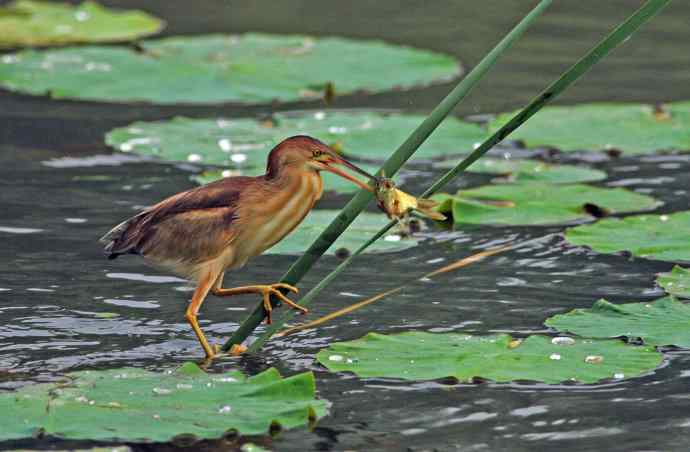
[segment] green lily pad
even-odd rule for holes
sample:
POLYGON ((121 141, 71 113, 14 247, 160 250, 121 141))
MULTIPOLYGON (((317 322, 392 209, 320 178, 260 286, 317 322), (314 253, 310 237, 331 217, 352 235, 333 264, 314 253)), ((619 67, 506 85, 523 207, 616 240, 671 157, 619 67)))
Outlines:
POLYGON ((657 278, 657 284, 663 288, 668 293, 675 296, 683 298, 690 298, 690 269, 683 268, 675 265, 671 272, 665 273, 660 273, 657 278))
POLYGON ((611 253, 627 251, 636 256, 651 259, 671 261, 690 261, 690 210, 667 215, 645 215, 633 216, 621 219, 606 219, 591 225, 583 225, 566 230, 565 236, 568 241, 575 245, 586 246, 600 253, 611 253))
MULTIPOLYGON (((252 168, 245 170, 216 170, 206 171, 194 175, 190 178, 197 183, 203 185, 225 177, 239 175, 256 176, 264 173, 266 169, 252 168)), ((323 181, 323 187, 325 192, 332 191, 342 194, 353 193, 360 189, 358 186, 334 174, 322 170, 321 174, 323 181)), ((359 167, 367 171, 371 174, 375 173, 380 167, 366 164, 358 164, 359 167)))
MULTIPOLYGON (((514 160, 482 158, 471 165, 467 170, 468 172, 494 174, 505 177, 508 182, 540 182, 560 184, 565 184, 596 181, 606 179, 607 175, 604 171, 573 165, 562 165, 550 164, 534 160, 514 160)), ((454 167, 458 162, 449 160, 437 163, 434 167, 446 169, 454 167)))
POLYGON ((452 57, 433 52, 388 44, 378 41, 360 41, 341 38, 318 38, 296 35, 272 35, 249 33, 241 35, 215 35, 176 37, 141 42, 138 49, 121 47, 89 46, 40 51, 26 51, 5 57, 0 62, 0 87, 31 94, 49 94, 53 97, 118 102, 142 101, 163 104, 211 104, 227 102, 264 103, 276 100, 291 101, 320 97, 327 86, 333 86, 337 94, 345 94, 364 89, 378 91, 415 86, 453 78, 460 74, 460 65, 452 57))
POLYGON ((0 431, 0 440, 28 438, 40 427, 48 434, 70 439, 145 441, 167 441, 180 434, 192 434, 199 438, 217 438, 233 428, 242 434, 266 434, 274 422, 285 428, 301 426, 326 414, 326 400, 314 400, 315 386, 313 374, 308 372, 283 379, 274 368, 248 379, 237 371, 221 374, 207 374, 193 363, 187 363, 174 372, 162 374, 134 368, 69 373, 70 382, 33 385, 0 395, 0 410, 13 416, 7 416, 0 431))
POLYGON ((672 345, 681 347, 690 348, 690 305, 684 304, 672 297, 665 297, 650 303, 639 303, 613 304, 603 299, 596 301, 591 309, 576 309, 568 313, 554 316, 546 320, 545 324, 560 331, 567 331, 582 336, 595 338, 626 337, 634 339, 641 338, 646 344, 655 346, 672 345))
MULTIPOLYGON (((521 127, 511 134, 511 138, 522 140, 530 147, 551 146, 566 152, 572 151, 618 149, 630 155, 651 153, 661 150, 690 150, 690 103, 670 104, 661 111, 657 111, 651 105, 635 104, 610 104, 602 103, 571 106, 560 106, 544 108, 521 127)), ((515 113, 500 114, 489 124, 489 131, 494 132, 506 123, 515 113)))
MULTIPOLYGON (((408 135, 425 117, 415 115, 387 114, 378 112, 344 111, 323 112, 317 111, 298 114, 276 114, 264 121, 249 119, 192 119, 180 117, 165 121, 138 122, 110 131, 106 136, 106 143, 121 151, 155 156, 169 161, 189 161, 212 165, 220 165, 234 170, 265 169, 268 152, 283 139, 293 135, 306 134, 319 139, 351 157, 384 160, 406 139, 408 135)), ((415 158, 429 158, 447 154, 466 152, 477 141, 481 140, 486 133, 479 126, 461 121, 455 118, 448 118, 415 153, 415 158)))
MULTIPOLYGON (((301 254, 306 250, 335 218, 341 212, 336 210, 325 210, 317 209, 310 212, 302 223, 289 235, 265 252, 269 254, 301 254)), ((328 250, 326 254, 335 254, 336 250, 343 248, 353 251, 369 238, 377 233, 383 226, 387 225, 389 221, 384 214, 363 212, 356 219, 328 250)), ((366 252, 390 252, 403 250, 417 245, 418 241, 413 237, 401 237, 393 232, 377 241, 368 248, 366 252)))
POLYGON ((590 221, 595 218, 592 214, 602 210, 606 213, 619 213, 654 209, 661 203, 651 197, 619 188, 614 189, 593 187, 586 185, 561 185, 538 183, 490 185, 461 191, 456 195, 440 194, 432 197, 439 202, 438 211, 451 213, 456 224, 546 225, 590 221))
POLYGON ((463 382, 469 382, 478 377, 499 382, 508 382, 518 380, 528 380, 554 384, 566 381, 576 381, 582 383, 594 383, 607 378, 630 378, 649 372, 662 363, 662 355, 650 347, 629 346, 618 340, 587 340, 567 338, 569 345, 562 345, 548 336, 530 336, 520 343, 507 334, 488 336, 474 336, 462 334, 436 334, 413 331, 394 335, 371 333, 357 340, 332 344, 317 354, 318 361, 332 371, 350 371, 361 377, 399 378, 409 380, 423 380, 454 377, 463 382))
MULTIPOLYGON (((107 42, 128 40, 157 33, 165 26, 163 21, 142 11, 108 9, 94 2, 86 1, 79 6, 74 5, 43 1, 18 0, 0 8, 0 48, 31 46, 57 45, 74 43, 107 42)), ((13 57, 7 55, 2 62, 13 61, 13 57)))

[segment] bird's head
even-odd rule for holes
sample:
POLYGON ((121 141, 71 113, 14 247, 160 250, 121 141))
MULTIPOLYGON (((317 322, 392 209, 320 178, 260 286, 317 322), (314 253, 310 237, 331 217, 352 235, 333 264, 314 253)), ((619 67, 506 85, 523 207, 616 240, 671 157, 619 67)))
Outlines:
POLYGON ((321 141, 311 137, 301 135, 288 138, 276 146, 269 155, 268 162, 268 174, 279 174, 286 169, 301 171, 326 171, 331 172, 353 182, 363 188, 370 189, 368 185, 343 170, 343 168, 347 168, 371 180, 376 178, 347 160, 321 141))

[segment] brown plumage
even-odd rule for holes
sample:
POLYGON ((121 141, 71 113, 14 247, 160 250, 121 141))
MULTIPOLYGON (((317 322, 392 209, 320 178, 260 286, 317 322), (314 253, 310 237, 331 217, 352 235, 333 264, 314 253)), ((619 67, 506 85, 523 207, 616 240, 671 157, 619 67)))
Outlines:
POLYGON ((154 265, 161 266, 195 282, 197 287, 186 315, 208 357, 215 355, 195 321, 199 307, 208 293, 223 296, 245 293, 262 293, 269 322, 271 309, 270 295, 275 295, 290 306, 306 311, 285 297, 279 289, 297 291, 294 287, 282 284, 248 286, 231 289, 221 288, 225 270, 242 267, 249 259, 262 253, 283 238, 301 222, 321 196, 323 189, 320 171, 330 171, 348 179, 362 187, 371 190, 369 186, 334 166, 342 165, 370 178, 374 178, 339 156, 322 142, 307 136, 296 136, 284 140, 269 153, 266 174, 255 177, 230 177, 171 196, 118 225, 101 238, 109 258, 113 259, 123 254, 139 254, 154 265))

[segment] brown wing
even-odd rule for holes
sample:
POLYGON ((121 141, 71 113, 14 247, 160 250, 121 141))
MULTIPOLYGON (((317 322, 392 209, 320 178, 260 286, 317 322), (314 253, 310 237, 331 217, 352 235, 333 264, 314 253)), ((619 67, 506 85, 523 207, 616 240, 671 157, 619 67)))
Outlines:
POLYGON ((253 177, 232 177, 221 180, 171 196, 118 225, 102 237, 100 241, 105 244, 105 251, 112 260, 119 255, 129 253, 158 256, 158 258, 191 261, 203 260, 223 249, 232 235, 232 223, 237 220, 236 206, 244 190, 258 179, 253 177))

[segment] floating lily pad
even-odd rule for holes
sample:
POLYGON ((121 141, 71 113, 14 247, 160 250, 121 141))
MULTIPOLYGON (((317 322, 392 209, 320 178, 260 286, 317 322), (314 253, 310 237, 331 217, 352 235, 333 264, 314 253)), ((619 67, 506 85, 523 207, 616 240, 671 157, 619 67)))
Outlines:
POLYGON ((409 380, 422 380, 454 377, 463 382, 469 382, 478 377, 499 382, 526 380, 554 383, 573 380, 582 383, 594 383, 607 378, 630 378, 650 371, 662 363, 662 355, 650 347, 629 346, 618 340, 593 340, 571 339, 564 345, 546 336, 530 336, 520 343, 507 334, 488 336, 474 336, 462 334, 435 334, 415 331, 392 335, 370 333, 358 340, 333 344, 317 354, 318 361, 332 371, 350 371, 361 377, 399 378, 409 380))
POLYGON ((229 372, 222 374, 207 374, 194 364, 189 363, 172 373, 161 374, 134 368, 78 372, 70 374, 71 382, 67 384, 56 383, 28 386, 16 391, 0 395, 0 411, 13 414, 5 417, 0 434, 0 440, 6 440, 31 437, 40 427, 48 434, 71 439, 146 441, 167 441, 180 434, 192 434, 200 438, 218 438, 232 428, 243 434, 266 434, 273 422, 287 428, 301 426, 326 414, 326 401, 314 399, 315 386, 313 374, 308 372, 283 379, 274 368, 248 379, 239 372, 229 372))
POLYGON ((659 274, 657 278, 657 284, 663 288, 668 293, 675 296, 683 298, 690 298, 690 269, 683 268, 675 265, 671 272, 659 274))
POLYGON ((623 189, 598 188, 586 185, 561 185, 538 183, 524 183, 518 184, 490 185, 468 190, 462 190, 456 195, 440 194, 432 197, 440 203, 438 208, 442 213, 451 212, 455 223, 525 225, 541 225, 569 223, 593 220, 597 215, 647 210, 657 207, 660 203, 653 198, 623 189))
MULTIPOLYGON (((164 27, 164 22, 142 11, 109 9, 87 0, 80 5, 74 5, 43 1, 19 0, 0 8, 0 47, 38 46, 93 42, 107 42, 128 40, 157 33, 164 27)), ((10 56, 4 56, 3 63, 13 62, 14 58, 10 56)))
MULTIPOLYGON (((493 174, 505 177, 508 182, 540 182, 560 184, 596 181, 606 179, 607 175, 604 171, 573 165, 562 165, 550 164, 534 160, 513 160, 482 158, 471 165, 467 170, 469 172, 493 174)), ((438 162, 435 167, 447 169, 454 167, 458 161, 449 161, 438 162)))
MULTIPOLYGON (((302 223, 290 235, 265 252, 269 254, 301 254, 306 250, 335 218, 341 212, 336 210, 325 210, 317 209, 310 212, 302 223)), ((369 238, 377 233, 383 226, 387 225, 389 221, 384 214, 363 212, 356 219, 329 249, 326 254, 333 254, 339 249, 344 248, 352 252, 369 238)), ((377 241, 368 248, 366 252, 384 252, 399 251, 417 245, 418 241, 412 237, 401 238, 393 232, 377 241)))
POLYGON ((325 86, 332 86, 339 95, 364 89, 374 91, 405 88, 453 78, 461 72, 458 62, 451 57, 437 53, 388 44, 378 41, 360 41, 341 38, 319 38, 295 35, 271 35, 248 33, 239 36, 213 35, 168 38, 141 42, 139 48, 89 46, 40 51, 26 51, 4 57, 0 62, 0 85, 12 90, 33 94, 49 94, 55 98, 68 98, 118 102, 142 101, 163 104, 212 104, 225 102, 262 103, 278 100, 291 101, 322 96, 325 86))
MULTIPOLYGON (((165 160, 198 162, 211 165, 220 165, 235 170, 265 169, 268 152, 282 140, 292 135, 307 134, 323 141, 349 156, 369 159, 384 160, 406 139, 409 134, 425 117, 414 115, 386 114, 378 112, 344 111, 325 112, 318 111, 299 114, 275 114, 269 119, 259 121, 252 119, 202 119, 176 118, 167 121, 145 122, 136 122, 128 126, 112 130, 106 136, 106 143, 121 151, 156 156, 165 160)), ((465 152, 472 147, 474 142, 482 139, 485 133, 479 126, 461 121, 455 118, 448 118, 415 153, 415 158, 428 158, 448 154, 465 152)))
MULTIPOLYGON (((259 175, 264 173, 266 169, 253 168, 245 170, 216 170, 206 171, 194 175, 190 178, 201 185, 209 183, 224 177, 240 175, 254 176, 259 175)), ((321 174, 323 181, 323 187, 325 192, 332 191, 343 194, 353 193, 360 189, 358 186, 334 174, 322 170, 321 174)), ((372 174, 379 169, 377 166, 365 164, 358 164, 358 166, 372 174)))
POLYGON ((576 245, 586 246, 600 253, 612 253, 626 251, 636 256, 651 259, 671 261, 690 261, 690 211, 666 215, 647 215, 633 216, 622 219, 606 219, 591 225, 584 225, 568 229, 565 236, 568 241, 576 245))
POLYGON ((599 338, 619 337, 623 336, 633 339, 641 338, 646 344, 655 346, 672 345, 681 347, 690 348, 690 305, 684 304, 672 297, 665 297, 650 303, 640 303, 614 304, 602 299, 596 302, 591 309, 576 309, 568 313, 554 316, 546 320, 545 324, 560 331, 566 331, 586 337, 599 338))
MULTIPOLYGON (((560 106, 544 108, 521 127, 511 134, 511 138, 522 140, 530 147, 547 146, 555 147, 562 151, 596 151, 610 149, 619 149, 630 155, 651 153, 661 150, 690 150, 690 104, 672 104, 662 110, 657 110, 654 106, 639 104, 607 104, 603 103, 572 106, 560 106)), ((498 115, 489 125, 490 132, 494 132, 511 119, 514 113, 498 115)))

